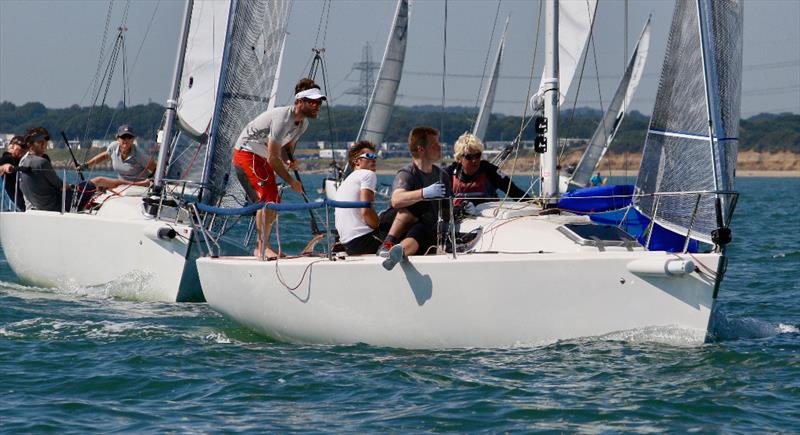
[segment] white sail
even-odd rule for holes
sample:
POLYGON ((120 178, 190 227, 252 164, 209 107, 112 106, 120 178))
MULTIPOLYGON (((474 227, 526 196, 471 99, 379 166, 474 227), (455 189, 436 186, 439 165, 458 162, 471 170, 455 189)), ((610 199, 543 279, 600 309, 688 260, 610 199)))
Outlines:
POLYGON ((630 58, 627 67, 610 104, 600 123, 594 133, 576 168, 568 182, 570 186, 585 187, 589 186, 590 178, 610 146, 627 111, 631 100, 640 81, 645 65, 649 48, 650 38, 650 18, 648 18, 630 58))
POLYGON ((180 85, 177 113, 181 129, 192 137, 198 137, 208 131, 214 110, 217 85, 219 80, 230 6, 230 0, 218 1, 194 1, 180 85))
POLYGON ((202 181, 208 192, 202 199, 208 203, 241 204, 246 199, 243 190, 236 177, 230 177, 232 152, 235 140, 248 122, 267 109, 276 74, 283 40, 285 36, 291 4, 291 0, 234 0, 231 9, 234 15, 228 24, 225 49, 220 77, 215 100, 215 109, 209 134, 209 143, 205 154, 202 181))
MULTIPOLYGON (((559 34, 559 85, 560 91, 559 106, 565 101, 566 95, 581 58, 584 54, 594 19, 597 4, 597 0, 560 1, 558 6, 559 34)), ((540 93, 547 88, 550 79, 543 74, 540 85, 540 93)))
MULTIPOLYGON (((741 89, 742 51, 742 3, 737 0, 679 0, 676 5, 656 101, 647 136, 636 186, 636 194, 650 194, 684 192, 732 191, 735 168, 741 89)), ((654 217, 656 222, 681 234, 689 234, 701 241, 712 242, 712 230, 728 223, 730 210, 726 208, 717 211, 716 195, 703 195, 677 195, 661 196, 658 202, 651 196, 639 196, 635 202, 636 208, 645 215, 654 217), (697 206, 697 217, 686 212, 697 206)))
POLYGON ((479 112, 473 128, 473 134, 483 141, 487 129, 493 106, 496 93, 497 83, 499 76, 509 19, 507 18, 502 36, 500 41, 490 77, 490 81, 484 93, 479 112))
POLYGON ((408 0, 398 0, 396 11, 391 32, 389 36, 377 80, 365 113, 358 135, 356 140, 367 140, 377 145, 383 141, 392 112, 401 78, 407 43, 407 36, 409 16, 409 9, 408 0))

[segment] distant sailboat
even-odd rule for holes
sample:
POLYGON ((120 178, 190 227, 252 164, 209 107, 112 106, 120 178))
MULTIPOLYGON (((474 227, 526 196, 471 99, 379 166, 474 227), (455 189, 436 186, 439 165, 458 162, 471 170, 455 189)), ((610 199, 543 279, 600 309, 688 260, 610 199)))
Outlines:
POLYGON ((627 65, 627 67, 608 108, 595 131, 573 173, 569 176, 564 178, 564 190, 590 186, 590 179, 592 175, 610 146, 628 109, 640 81, 645 65, 649 49, 650 35, 650 18, 648 18, 627 65))
POLYGON ((505 43, 507 28, 508 30, 509 19, 507 18, 503 32, 500 40, 490 76, 489 83, 482 98, 479 111, 473 129, 473 134, 483 141, 487 129, 495 98, 497 85, 498 81, 505 43))
POLYGON ((387 42, 377 79, 367 106, 363 120, 356 140, 366 140, 378 146, 382 143, 392 114, 402 74, 407 44, 409 16, 409 5, 408 0, 398 0, 395 15, 387 42))
MULTIPOLYGON (((409 17, 409 0, 398 0, 396 9, 377 79, 370 98, 357 136, 355 141, 366 140, 380 147, 384 139, 390 121, 402 75, 407 44, 409 17)), ((348 172, 349 162, 346 162, 344 170, 337 166, 333 168, 334 173, 323 181, 323 189, 327 198, 335 199, 337 189, 339 184, 348 172)))

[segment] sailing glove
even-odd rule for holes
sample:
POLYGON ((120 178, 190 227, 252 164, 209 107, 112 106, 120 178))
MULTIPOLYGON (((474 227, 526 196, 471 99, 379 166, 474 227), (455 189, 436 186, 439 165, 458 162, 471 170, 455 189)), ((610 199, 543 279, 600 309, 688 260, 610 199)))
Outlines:
POLYGON ((445 196, 445 185, 441 182, 436 182, 422 189, 422 199, 440 198, 445 196))
POLYGON ((463 204, 463 209, 466 214, 471 215, 476 215, 477 211, 476 207, 473 203, 469 201, 465 201, 463 204))

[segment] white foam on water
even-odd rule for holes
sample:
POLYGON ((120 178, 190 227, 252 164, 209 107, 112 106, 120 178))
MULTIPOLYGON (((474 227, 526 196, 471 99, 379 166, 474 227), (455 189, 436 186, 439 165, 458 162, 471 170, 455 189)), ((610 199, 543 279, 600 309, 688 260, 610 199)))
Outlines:
POLYGON ((668 326, 653 326, 613 332, 598 337, 603 340, 609 340, 631 342, 646 342, 660 343, 678 346, 695 345, 704 342, 706 335, 706 331, 702 329, 689 328, 673 325, 668 326))
POLYGON ((778 331, 781 333, 796 333, 800 332, 800 328, 794 325, 782 324, 784 323, 779 323, 777 327, 778 331))
POLYGON ((208 334, 205 338, 206 340, 214 342, 218 344, 229 344, 233 341, 231 339, 227 337, 224 333, 219 332, 215 332, 215 333, 208 334))
POLYGON ((65 281, 59 284, 58 288, 72 295, 100 299, 113 299, 137 301, 155 299, 157 294, 152 288, 152 284, 155 279, 155 275, 151 273, 139 271, 132 271, 113 280, 102 284, 90 286, 79 286, 73 281, 65 281))
POLYGON ((138 335, 166 332, 166 328, 129 321, 123 321, 117 322, 108 320, 96 321, 89 320, 77 321, 37 317, 16 322, 5 325, 0 331, 0 335, 18 338, 23 337, 43 337, 54 339, 72 337, 82 337, 96 339, 104 339, 125 337, 134 333, 138 335))

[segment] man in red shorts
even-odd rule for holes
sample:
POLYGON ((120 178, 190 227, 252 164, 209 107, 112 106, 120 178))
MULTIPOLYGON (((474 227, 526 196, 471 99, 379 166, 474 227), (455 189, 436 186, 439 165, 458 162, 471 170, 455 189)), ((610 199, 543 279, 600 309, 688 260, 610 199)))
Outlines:
MULTIPOLYGON (((296 169, 296 163, 289 160, 289 154, 293 153, 299 138, 307 128, 308 122, 307 118, 317 118, 322 102, 327 99, 312 79, 302 79, 295 87, 295 102, 293 106, 279 107, 263 112, 244 127, 237 140, 234 148, 233 159, 238 179, 244 188, 251 202, 279 202, 276 174, 280 176, 293 190, 299 193, 303 190, 301 183, 290 175, 289 169, 296 169)), ((276 213, 267 209, 262 209, 257 212, 256 217, 259 238, 254 256, 259 257, 263 246, 265 258, 276 258, 278 254, 270 246, 269 239, 276 213)))

